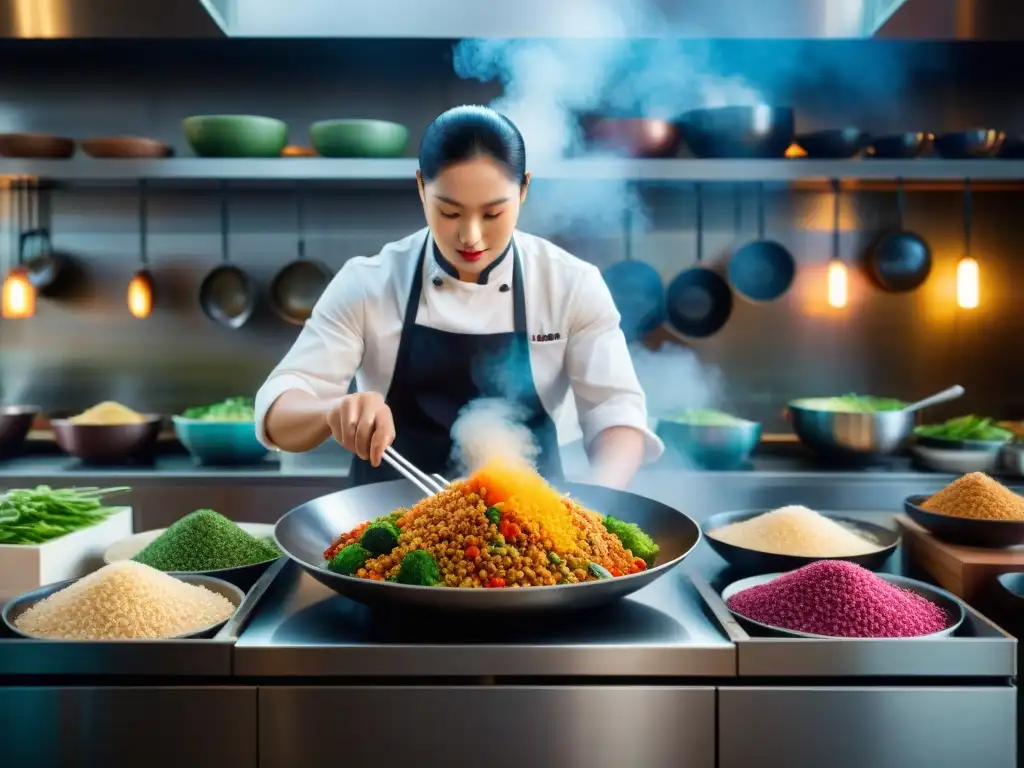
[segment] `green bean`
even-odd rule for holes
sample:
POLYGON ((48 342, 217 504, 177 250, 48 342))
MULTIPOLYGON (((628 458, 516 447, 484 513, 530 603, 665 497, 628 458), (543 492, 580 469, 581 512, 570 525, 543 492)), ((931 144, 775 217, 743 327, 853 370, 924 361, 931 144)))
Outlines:
POLYGON ((42 485, 32 489, 13 489, 0 495, 0 544, 32 545, 39 544, 95 524, 109 516, 115 508, 104 505, 103 499, 108 496, 129 491, 128 487, 105 488, 95 487, 56 489, 42 485))

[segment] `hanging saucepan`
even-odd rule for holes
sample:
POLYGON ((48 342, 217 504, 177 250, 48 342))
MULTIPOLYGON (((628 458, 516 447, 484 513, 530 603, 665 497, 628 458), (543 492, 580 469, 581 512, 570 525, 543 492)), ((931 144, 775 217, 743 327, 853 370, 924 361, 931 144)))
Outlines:
POLYGON ((61 278, 67 265, 67 258, 53 249, 49 228, 46 224, 50 217, 49 194, 41 190, 37 183, 31 182, 31 191, 27 182, 22 188, 24 196, 24 210, 28 211, 29 229, 21 234, 19 248, 23 266, 29 281, 40 295, 51 295, 59 291, 61 278))
POLYGON ((626 210, 623 214, 622 224, 623 230, 624 259, 608 267, 603 274, 620 315, 620 326, 629 343, 638 340, 660 327, 665 319, 665 286, 657 270, 646 262, 632 260, 632 211, 626 210))
POLYGON ((868 254, 867 264, 869 273, 876 285, 881 289, 888 292, 903 292, 915 290, 927 280, 932 266, 932 257, 928 243, 918 235, 904 229, 905 199, 903 179, 897 179, 897 228, 884 234, 874 243, 868 254))
POLYGON ((788 291, 794 281, 796 268, 795 261, 791 253, 780 243, 765 239, 764 183, 758 186, 758 239, 740 248, 731 258, 728 265, 728 276, 733 288, 742 295, 753 301, 774 301, 788 291))
POLYGON ((220 215, 221 222, 222 256, 223 263, 207 274, 200 285, 199 294, 200 305, 204 313, 212 320, 228 328, 235 329, 239 328, 247 322, 251 316, 255 306, 255 292, 252 282, 246 273, 230 263, 228 240, 229 225, 227 193, 222 190, 220 215))
POLYGON ((669 325, 683 336, 694 338, 706 338, 718 332, 730 317, 733 306, 732 292, 727 282, 718 274, 703 265, 703 193, 699 183, 696 188, 696 264, 677 275, 670 283, 667 290, 666 314, 669 325))
POLYGON ((304 201, 302 191, 297 189, 296 196, 297 241, 297 259, 284 266, 274 277, 270 286, 269 299, 272 308, 284 321, 301 326, 311 316, 314 306, 332 279, 332 273, 323 263, 305 258, 304 201))

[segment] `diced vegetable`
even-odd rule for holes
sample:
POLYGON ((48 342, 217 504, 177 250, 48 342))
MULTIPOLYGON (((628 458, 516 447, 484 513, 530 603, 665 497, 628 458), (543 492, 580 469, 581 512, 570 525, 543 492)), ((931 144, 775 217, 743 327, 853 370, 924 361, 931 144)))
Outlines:
POLYGON ((233 397, 211 405, 197 406, 186 409, 182 414, 184 418, 203 421, 218 422, 250 422, 255 420, 254 398, 246 397, 233 397))
POLYGON ((607 569, 597 563, 591 562, 589 564, 589 569, 592 574, 599 579, 603 579, 612 578, 613 574, 607 569))

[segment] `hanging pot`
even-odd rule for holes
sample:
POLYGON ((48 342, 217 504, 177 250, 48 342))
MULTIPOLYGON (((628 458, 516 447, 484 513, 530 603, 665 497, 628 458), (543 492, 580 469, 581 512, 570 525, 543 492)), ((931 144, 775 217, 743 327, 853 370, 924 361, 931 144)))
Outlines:
POLYGON ((790 289, 795 277, 796 267, 794 258, 788 249, 777 242, 765 239, 764 183, 758 186, 758 239, 744 246, 733 255, 728 264, 728 278, 734 289, 750 300, 766 302, 778 299, 790 289))
POLYGON ((904 229, 905 203, 904 183, 902 179, 897 179, 897 226, 895 230, 884 234, 877 240, 868 253, 867 264, 869 273, 875 283, 881 290, 889 292, 905 292, 914 290, 919 287, 927 280, 932 268, 932 256, 928 243, 918 235, 904 229))
POLYGON ((671 327, 684 336, 694 338, 706 338, 716 333, 724 326, 731 314, 733 306, 732 292, 726 280, 703 264, 703 195, 701 185, 696 186, 696 265, 678 274, 670 283, 667 292, 667 320, 671 327))
POLYGON ((29 281, 40 295, 53 295, 60 292, 64 281, 61 280, 67 268, 68 260, 66 256, 54 250, 49 229, 45 223, 50 217, 49 195, 33 182, 31 190, 27 182, 22 188, 25 199, 24 209, 29 213, 29 229, 21 234, 19 248, 21 259, 29 281))
POLYGON ((221 211, 222 265, 217 267, 207 274, 200 285, 199 300, 202 310, 212 321, 231 329, 241 328, 250 318, 255 307, 255 292, 252 282, 245 272, 230 263, 228 239, 229 225, 227 195, 225 190, 221 197, 221 211))
POLYGON ((305 258, 304 217, 304 202, 301 190, 296 190, 297 247, 297 259, 287 264, 276 274, 271 283, 269 297, 271 307, 277 315, 287 322, 301 326, 311 315, 315 304, 329 284, 333 276, 330 270, 324 264, 305 258))
POLYGON ((603 275, 620 315, 620 326, 628 342, 637 341, 660 327, 665 320, 665 286, 657 270, 646 262, 632 260, 632 211, 626 210, 623 214, 622 224, 623 230, 624 259, 605 269, 603 275))

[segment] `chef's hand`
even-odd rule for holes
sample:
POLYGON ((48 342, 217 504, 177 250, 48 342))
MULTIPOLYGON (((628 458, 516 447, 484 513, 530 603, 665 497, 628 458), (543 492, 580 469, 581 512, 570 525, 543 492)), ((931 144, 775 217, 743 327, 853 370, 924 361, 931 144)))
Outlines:
POLYGON ((372 466, 376 467, 380 465, 384 451, 394 440, 396 431, 391 410, 386 404, 383 396, 374 392, 363 392, 348 395, 340 399, 328 412, 328 424, 334 438, 344 447, 364 460, 369 460, 372 466))

